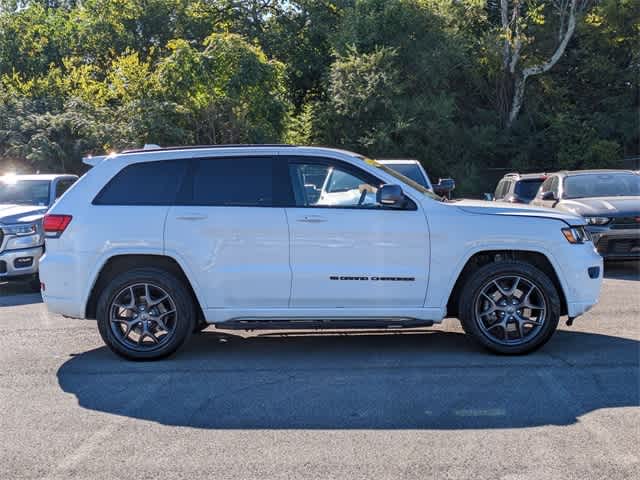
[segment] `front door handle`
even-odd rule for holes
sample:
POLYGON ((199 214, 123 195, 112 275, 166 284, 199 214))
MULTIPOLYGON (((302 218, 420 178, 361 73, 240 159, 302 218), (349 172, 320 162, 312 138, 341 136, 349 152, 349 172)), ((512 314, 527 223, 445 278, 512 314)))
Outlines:
POLYGON ((302 217, 301 217, 297 219, 298 222, 307 223, 322 223, 327 221, 327 219, 328 218, 317 215, 310 215, 302 217))
POLYGON ((177 220, 192 221, 204 220, 207 219, 207 215, 199 214, 194 214, 196 213, 192 214, 187 214, 181 215, 176 217, 177 220))

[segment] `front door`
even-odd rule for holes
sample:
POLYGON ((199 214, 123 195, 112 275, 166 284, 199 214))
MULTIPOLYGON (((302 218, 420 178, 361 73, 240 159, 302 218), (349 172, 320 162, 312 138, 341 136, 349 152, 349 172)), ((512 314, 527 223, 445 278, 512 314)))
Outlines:
POLYGON ((291 158, 289 168, 296 205, 286 210, 290 230, 292 279, 291 308, 330 308, 423 307, 427 287, 429 258, 429 239, 427 222, 421 207, 409 199, 404 208, 386 208, 376 202, 376 191, 382 182, 366 172, 339 161, 291 158))

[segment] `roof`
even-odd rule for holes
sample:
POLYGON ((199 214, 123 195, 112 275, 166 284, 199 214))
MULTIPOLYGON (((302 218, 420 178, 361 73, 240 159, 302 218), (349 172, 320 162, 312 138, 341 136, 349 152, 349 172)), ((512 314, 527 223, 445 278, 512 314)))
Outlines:
POLYGON ((520 179, 526 180, 533 179, 544 179, 550 174, 546 173, 523 173, 513 172, 511 173, 505 174, 504 177, 516 177, 520 179))
POLYGON ((377 158, 376 161, 382 164, 417 164, 421 163, 418 160, 414 159, 383 159, 377 158))
POLYGON ((307 154, 312 153, 326 154, 337 153, 351 157, 364 158, 353 152, 344 150, 326 147, 310 147, 293 145, 269 144, 264 144, 254 145, 246 144, 244 145, 223 145, 201 146, 182 146, 159 148, 152 148, 129 150, 118 153, 114 153, 103 156, 90 156, 83 158, 83 163, 94 166, 105 160, 120 157, 125 157, 131 155, 139 156, 143 158, 147 156, 153 156, 164 153, 179 153, 184 159, 191 152, 196 151, 200 153, 204 156, 219 154, 224 151, 245 150, 249 152, 276 152, 294 155, 298 152, 307 154))
POLYGON ((621 173, 634 174, 633 170, 619 169, 591 169, 589 170, 577 170, 569 171, 567 170, 558 172, 558 174, 569 176, 587 174, 606 174, 621 173))
POLYGON ((16 180, 41 180, 50 181, 62 177, 72 177, 77 178, 77 175, 67 174, 24 174, 26 175, 17 174, 15 175, 9 174, 0 176, 0 180, 6 181, 9 180, 11 181, 16 180))

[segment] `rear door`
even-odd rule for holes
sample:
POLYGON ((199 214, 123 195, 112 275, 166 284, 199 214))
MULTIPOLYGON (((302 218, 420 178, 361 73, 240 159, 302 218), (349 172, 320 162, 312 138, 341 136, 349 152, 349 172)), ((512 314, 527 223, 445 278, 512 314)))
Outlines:
POLYGON ((282 198, 276 181, 277 157, 270 155, 241 155, 222 158, 192 159, 190 178, 182 190, 178 204, 170 209, 167 217, 165 242, 167 254, 181 258, 195 280, 208 308, 287 307, 289 302, 291 279, 289 264, 289 232, 282 198))
POLYGON ((427 287, 429 258, 429 238, 427 221, 419 206, 409 199, 405 208, 398 209, 383 207, 377 203, 375 192, 382 182, 365 171, 336 160, 301 157, 290 159, 289 169, 295 198, 295 206, 286 209, 290 228, 292 281, 291 307, 304 308, 331 308, 423 307, 427 287))

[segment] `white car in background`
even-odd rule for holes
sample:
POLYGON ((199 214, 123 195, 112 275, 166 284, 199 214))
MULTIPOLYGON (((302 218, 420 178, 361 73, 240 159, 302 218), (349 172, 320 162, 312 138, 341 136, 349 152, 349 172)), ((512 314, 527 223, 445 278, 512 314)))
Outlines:
POLYGON ((42 232, 42 218, 51 205, 77 180, 78 176, 63 174, 45 174, 23 175, 8 174, 0 177, 0 280, 29 279, 34 290, 41 288, 37 275, 39 259, 43 253, 44 239, 42 232))
POLYGON ((487 349, 504 354, 521 354, 537 349, 550 339, 562 314, 572 319, 589 310, 598 300, 602 279, 602 258, 595 252, 581 217, 562 212, 478 201, 447 201, 381 163, 347 151, 322 148, 286 146, 218 146, 129 151, 91 160, 94 165, 54 206, 45 217, 46 252, 40 263, 43 298, 51 311, 72 317, 96 319, 102 339, 116 353, 130 359, 156 359, 172 354, 187 341, 191 333, 209 325, 222 329, 398 328, 433 325, 448 316, 458 317, 467 333, 487 349), (340 192, 327 188, 327 173, 340 172, 340 192), (322 192, 347 194, 330 204, 320 199, 322 192))
POLYGON ((436 185, 433 185, 427 173, 422 165, 418 160, 412 159, 377 159, 378 162, 390 168, 427 189, 441 196, 450 197, 455 187, 455 181, 450 178, 440 179, 436 185))

